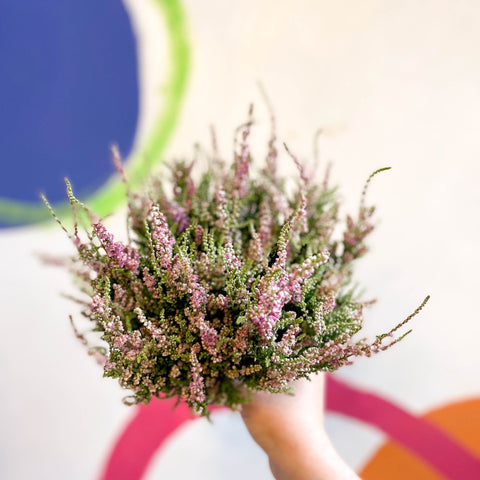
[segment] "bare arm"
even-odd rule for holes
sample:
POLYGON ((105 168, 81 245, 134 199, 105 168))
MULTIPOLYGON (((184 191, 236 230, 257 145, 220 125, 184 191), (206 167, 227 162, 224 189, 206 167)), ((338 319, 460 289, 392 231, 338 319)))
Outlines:
POLYGON ((358 476, 347 466, 334 449, 325 431, 323 418, 325 383, 324 373, 312 376, 311 382, 305 379, 294 382, 295 395, 260 393, 254 394, 252 402, 243 406, 242 417, 252 437, 268 455, 272 472, 276 480, 359 480, 358 476))

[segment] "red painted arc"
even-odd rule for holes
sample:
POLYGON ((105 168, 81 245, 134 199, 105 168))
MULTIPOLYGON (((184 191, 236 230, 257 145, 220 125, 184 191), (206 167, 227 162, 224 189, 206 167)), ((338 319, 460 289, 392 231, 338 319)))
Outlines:
MULTIPOLYGON (((428 463, 447 479, 475 480, 480 478, 480 461, 472 455, 441 429, 432 424, 427 420, 414 416, 391 402, 377 395, 346 384, 330 375, 327 378, 327 410, 360 420, 378 428, 399 444, 403 446, 428 463)), ((137 408, 136 414, 124 430, 115 444, 101 475, 100 480, 141 480, 147 469, 155 453, 165 441, 180 425, 196 419, 183 402, 174 409, 175 400, 151 401, 148 406, 142 405, 137 408)), ((215 406, 212 410, 221 409, 215 406)))

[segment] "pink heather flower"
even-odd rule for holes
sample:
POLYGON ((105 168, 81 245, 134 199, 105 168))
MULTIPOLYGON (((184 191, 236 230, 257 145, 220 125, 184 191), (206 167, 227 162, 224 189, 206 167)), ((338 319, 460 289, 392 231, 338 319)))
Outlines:
POLYGON ((173 223, 177 223, 177 231, 180 233, 186 230, 190 223, 187 213, 186 208, 182 206, 175 202, 171 202, 168 207, 167 213, 169 214, 171 218, 173 223))
MULTIPOLYGON (((248 137, 250 133, 251 121, 245 125, 242 132, 242 140, 240 146, 240 152, 235 154, 233 184, 233 192, 237 194, 238 198, 243 198, 248 190, 249 186, 250 149, 249 151, 248 137)), ((252 111, 250 111, 251 116, 252 111)))
POLYGON ((143 270, 143 278, 144 282, 147 287, 148 291, 153 292, 155 289, 156 283, 155 279, 149 272, 148 268, 146 266, 143 270))
POLYGON ((336 295, 332 294, 328 296, 324 299, 323 306, 323 314, 326 315, 330 313, 334 310, 336 306, 335 296, 336 295))
MULTIPOLYGON (((293 213, 291 217, 286 223, 290 223, 290 230, 293 240, 297 243, 300 239, 300 235, 308 231, 307 217, 306 206, 307 206, 305 193, 302 189, 299 193, 299 200, 297 208, 293 213)), ((287 246, 290 248, 290 245, 287 246)))
POLYGON ((114 348, 122 351, 122 352, 126 352, 128 350, 126 346, 129 342, 129 335, 127 334, 116 334, 113 341, 113 346, 114 348))
POLYGON ((168 226, 165 215, 160 211, 157 205, 152 205, 147 219, 151 224, 151 237, 157 260, 162 267, 167 269, 172 267, 173 246, 176 242, 168 226))
POLYGON ((204 379, 201 374, 202 368, 198 360, 196 353, 196 349, 192 349, 190 353, 191 375, 191 379, 189 387, 189 392, 186 401, 192 404, 202 404, 206 399, 205 388, 204 383, 204 379))
POLYGON ((221 229, 223 229, 225 225, 225 221, 227 220, 228 216, 226 196, 224 188, 221 184, 215 191, 214 196, 216 204, 215 214, 217 219, 216 222, 216 226, 221 229))
POLYGON ((132 300, 125 290, 120 284, 116 283, 113 284, 114 296, 114 301, 118 304, 122 306, 123 308, 128 309, 132 302, 132 300))
POLYGON ((162 327, 154 325, 152 321, 146 318, 145 314, 141 308, 137 307, 134 311, 142 324, 146 329, 151 336, 156 342, 157 347, 159 351, 163 353, 166 348, 170 346, 170 339, 166 336, 162 327))
POLYGON ((186 308, 185 312, 192 326, 199 328, 204 316, 203 310, 208 298, 205 288, 199 282, 198 277, 188 259, 180 252, 174 256, 173 266, 171 270, 170 281, 172 285, 177 291, 187 295, 190 304, 190 308, 186 308))
POLYGON ((107 306, 106 302, 104 297, 98 294, 95 294, 92 298, 92 300, 90 306, 91 311, 93 314, 97 314, 101 316, 108 315, 111 311, 111 310, 110 306, 107 306))
POLYGON ((283 306, 290 300, 292 295, 288 288, 289 287, 287 277, 285 272, 281 272, 278 279, 273 278, 267 275, 263 277, 256 291, 256 295, 255 302, 248 312, 247 319, 256 326, 262 343, 266 343, 273 338, 274 328, 281 316, 283 306))
POLYGON ((116 363, 114 362, 108 362, 108 360, 104 367, 106 372, 107 372, 115 368, 116 367, 116 363))
POLYGON ((101 222, 93 223, 93 229, 102 246, 107 254, 108 257, 111 258, 115 266, 119 268, 125 268, 135 273, 136 273, 139 265, 139 256, 137 251, 131 247, 123 245, 121 242, 115 242, 113 235, 109 233, 101 222))
POLYGON ((195 230, 195 241, 198 245, 202 245, 203 241, 204 229, 201 225, 196 225, 195 230))
POLYGON ((219 335, 217 331, 209 324, 209 322, 202 318, 199 323, 200 334, 203 348, 213 357, 217 357, 219 353, 217 346, 219 339, 219 335))
POLYGON ((219 294, 214 296, 215 302, 219 309, 225 310, 228 307, 229 301, 228 297, 222 294, 219 294))
POLYGON ((300 265, 295 265, 294 267, 288 276, 288 288, 291 293, 293 302, 296 303, 300 301, 302 292, 302 285, 307 279, 311 277, 318 266, 327 262, 329 258, 329 253, 325 248, 321 254, 315 255, 308 258, 300 265))
POLYGON ((277 257, 273 267, 273 269, 279 269, 277 268, 285 269, 290 246, 289 241, 289 235, 294 231, 294 235, 298 238, 298 232, 293 230, 296 226, 300 226, 300 231, 304 231, 306 210, 306 200, 304 194, 301 192, 300 199, 300 203, 296 211, 291 214, 289 218, 282 227, 277 245, 278 245, 277 257))
POLYGON ((283 336, 281 340, 277 344, 277 350, 280 354, 290 356, 293 352, 293 348, 296 342, 296 336, 301 332, 300 325, 296 324, 291 326, 283 336))
POLYGON ((262 245, 262 241, 260 235, 255 232, 252 233, 252 238, 249 245, 248 253, 248 257, 256 264, 262 264, 264 260, 265 255, 265 251, 262 245))
POLYGON ((263 249, 267 250, 270 246, 272 235, 272 230, 273 220, 268 199, 263 199, 260 205, 260 214, 259 221, 260 225, 258 234, 260 238, 261 244, 263 249))
POLYGON ((206 302, 207 297, 206 293, 205 288, 198 283, 194 281, 190 286, 188 291, 190 294, 190 302, 192 306, 196 311, 200 311, 203 307, 206 302))
POLYGON ((128 270, 132 271, 133 272, 137 274, 140 261, 139 260, 139 255, 138 251, 129 245, 125 247, 125 252, 126 258, 125 258, 123 266, 128 270))
POLYGON ((224 246, 223 253, 224 251, 224 266, 227 271, 240 268, 241 263, 236 254, 232 242, 230 238, 228 238, 224 246))
POLYGON ((247 325, 243 324, 236 332, 234 340, 232 341, 232 345, 234 349, 234 358, 241 358, 241 355, 247 350, 248 346, 249 329, 248 329, 247 325))

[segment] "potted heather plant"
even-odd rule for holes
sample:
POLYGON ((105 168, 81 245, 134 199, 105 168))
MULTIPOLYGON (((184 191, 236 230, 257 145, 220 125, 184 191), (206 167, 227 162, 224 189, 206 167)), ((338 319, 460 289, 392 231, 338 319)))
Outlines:
POLYGON ((222 404, 235 409, 248 400, 252 391, 286 392, 293 381, 320 371, 334 371, 359 356, 367 356, 389 348, 410 332, 397 336, 396 331, 421 310, 428 298, 404 321, 371 341, 355 337, 362 327, 365 302, 355 296, 352 280, 353 265, 367 251, 366 238, 372 232, 374 207, 366 205, 365 198, 370 180, 385 168, 373 172, 365 183, 357 214, 340 223, 338 193, 325 181, 315 184, 303 164, 285 147, 284 152, 298 168, 298 181, 293 193, 287 195, 286 180, 279 175, 277 168, 279 154, 273 128, 264 167, 255 174, 249 142, 252 119, 250 111, 249 121, 238 129, 234 150, 233 162, 229 165, 214 155, 207 170, 196 181, 193 174, 194 162, 178 161, 171 165, 171 192, 161 177, 153 177, 141 192, 131 192, 117 149, 113 149, 114 162, 127 187, 129 241, 124 243, 117 241, 100 219, 75 197, 67 180, 67 191, 75 219, 73 231, 67 231, 44 197, 47 207, 72 240, 77 251, 69 264, 81 284, 83 311, 95 330, 101 332, 102 345, 93 345, 74 327, 76 334, 102 361, 105 376, 119 379, 121 386, 132 392, 124 401, 129 404, 148 403, 151 397, 167 398, 176 397, 201 415, 208 415, 208 404, 222 404), (77 217, 84 213, 89 221, 84 235, 79 231, 77 217), (335 237, 333 228, 342 224, 343 234, 335 237))

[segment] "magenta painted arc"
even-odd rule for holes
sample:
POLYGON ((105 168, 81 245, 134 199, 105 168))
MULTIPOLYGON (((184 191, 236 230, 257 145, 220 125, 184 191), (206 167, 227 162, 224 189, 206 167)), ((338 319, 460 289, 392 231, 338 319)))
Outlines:
MULTIPOLYGON (((115 444, 106 464, 103 472, 100 477, 101 480, 140 480, 145 473, 155 453, 175 430, 183 424, 197 419, 185 403, 181 403, 175 408, 176 399, 152 400, 150 405, 138 405, 136 414, 127 425, 115 444)), ((211 411, 222 408, 221 407, 213 407, 211 411)))
MULTIPOLYGON (((415 455, 422 459, 447 479, 478 480, 480 476, 480 461, 473 456, 444 431, 424 419, 414 416, 391 402, 377 395, 346 384, 330 375, 327 378, 327 410, 353 418, 369 424, 381 430, 397 443, 408 449, 415 455)), ((137 408, 136 414, 124 430, 114 445, 100 478, 102 480, 141 480, 145 473, 156 451, 161 448, 165 441, 180 425, 195 419, 184 402, 174 409, 175 400, 153 400, 148 406, 142 405, 137 408)), ((215 406, 212 410, 221 409, 215 406)))
POLYGON ((415 416, 389 401, 375 394, 364 391, 340 381, 329 374, 327 384, 327 410, 354 418, 374 426, 389 436, 392 440, 406 448, 427 463, 439 473, 450 480, 480 480, 480 461, 443 430, 425 419, 415 416))

